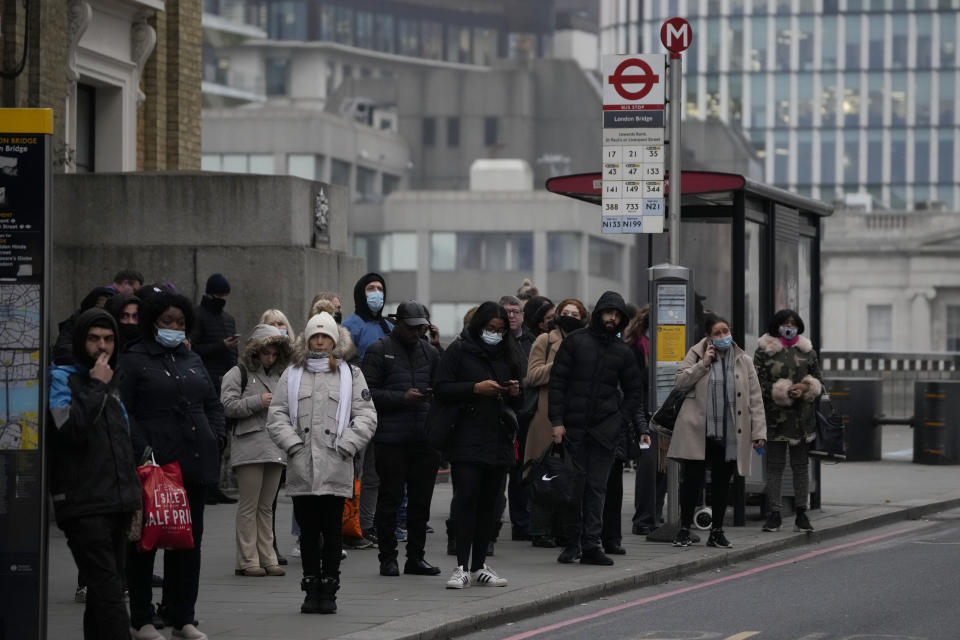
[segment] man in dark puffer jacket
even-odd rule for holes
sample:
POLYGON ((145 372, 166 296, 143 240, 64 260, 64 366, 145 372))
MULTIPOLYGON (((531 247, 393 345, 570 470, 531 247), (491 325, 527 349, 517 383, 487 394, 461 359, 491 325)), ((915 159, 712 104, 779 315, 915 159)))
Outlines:
POLYGON ((618 293, 608 291, 601 296, 593 310, 589 327, 570 333, 558 349, 551 373, 549 388, 549 417, 553 426, 553 440, 558 443, 566 437, 586 475, 579 518, 572 518, 566 547, 557 560, 562 563, 572 563, 582 549, 581 564, 613 565, 613 561, 601 549, 602 514, 608 477, 624 421, 629 421, 637 412, 642 402, 640 375, 635 359, 628 346, 616 337, 628 324, 624 300, 618 293))
POLYGON ((117 327, 110 313, 94 307, 77 316, 73 334, 73 365, 55 366, 50 369, 49 407, 52 427, 48 430, 52 494, 57 524, 62 529, 87 589, 83 633, 85 640, 130 638, 129 620, 123 600, 123 563, 127 542, 127 531, 134 512, 141 507, 141 486, 137 473, 127 414, 116 387, 117 327))
POLYGON ((439 359, 439 352, 422 337, 430 329, 426 308, 413 300, 398 305, 392 332, 368 346, 361 367, 377 409, 378 425, 374 438, 376 469, 380 482, 374 520, 378 541, 381 576, 398 576, 397 544, 394 534, 397 524, 397 514, 406 484, 408 500, 408 524, 407 559, 403 573, 421 575, 438 575, 441 569, 429 564, 424 558, 427 524, 440 455, 427 441, 426 421, 430 406, 432 381, 439 359))

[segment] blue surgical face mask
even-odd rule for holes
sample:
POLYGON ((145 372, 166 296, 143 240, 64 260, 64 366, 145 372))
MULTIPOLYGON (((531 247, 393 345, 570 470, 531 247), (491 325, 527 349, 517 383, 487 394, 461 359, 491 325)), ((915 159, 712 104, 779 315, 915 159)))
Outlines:
POLYGON ((286 329, 280 329, 280 332, 282 336, 287 337, 290 335, 286 329))
POLYGON ((731 335, 729 335, 722 338, 712 339, 712 343, 717 350, 724 351, 728 350, 733 344, 733 339, 731 335))
POLYGON ((184 341, 186 336, 184 331, 157 328, 156 341, 162 346, 168 348, 174 348, 180 345, 184 341))
POLYGON ((494 346, 499 344, 503 339, 503 334, 497 332, 483 331, 481 335, 481 339, 488 345, 494 346))
POLYGON ((384 302, 384 295, 382 291, 373 291, 366 294, 366 301, 369 308, 373 313, 378 313, 383 308, 384 302))
POLYGON ((780 336, 787 340, 793 340, 798 334, 798 328, 793 326, 781 325, 778 330, 780 336))

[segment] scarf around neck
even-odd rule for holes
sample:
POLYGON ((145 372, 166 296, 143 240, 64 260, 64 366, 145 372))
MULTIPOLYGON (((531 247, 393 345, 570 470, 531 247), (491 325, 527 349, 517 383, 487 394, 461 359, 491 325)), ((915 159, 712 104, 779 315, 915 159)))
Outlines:
POLYGON ((736 357, 732 347, 724 357, 716 357, 710 366, 709 393, 707 398, 706 415, 706 437, 718 441, 725 447, 725 460, 736 460, 736 439, 734 435, 735 417, 735 376, 734 365, 736 357))
MULTIPOLYGON (((340 380, 339 389, 339 399, 337 407, 337 437, 336 441, 338 445, 344 430, 349 422, 352 406, 352 398, 353 390, 352 373, 348 364, 340 362, 338 367, 340 380)), ((291 367, 288 376, 288 404, 291 423, 296 428, 298 408, 298 393, 304 371, 302 367, 291 367)), ((329 371, 329 357, 311 358, 307 360, 306 370, 314 374, 321 374, 329 371)))

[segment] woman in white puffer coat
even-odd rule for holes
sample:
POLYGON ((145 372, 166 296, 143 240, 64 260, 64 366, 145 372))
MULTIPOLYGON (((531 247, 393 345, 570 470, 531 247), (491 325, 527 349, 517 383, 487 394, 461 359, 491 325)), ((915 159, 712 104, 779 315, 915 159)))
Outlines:
POLYGON ((301 527, 301 545, 303 576, 301 587, 306 593, 301 613, 335 613, 342 545, 342 516, 345 500, 354 496, 354 458, 372 438, 377 424, 376 412, 365 380, 359 368, 346 363, 353 346, 348 332, 337 325, 330 314, 323 312, 312 317, 295 346, 291 365, 281 376, 268 413, 267 428, 273 441, 288 455, 287 476, 287 493, 292 497, 295 516, 301 527))

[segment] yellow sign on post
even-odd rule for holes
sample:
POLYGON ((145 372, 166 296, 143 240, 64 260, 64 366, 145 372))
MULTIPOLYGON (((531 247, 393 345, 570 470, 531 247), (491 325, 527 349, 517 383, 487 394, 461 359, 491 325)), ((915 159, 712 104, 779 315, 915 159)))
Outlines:
POLYGON ((658 362, 680 362, 685 358, 686 352, 686 327, 683 325, 658 325, 657 330, 656 356, 658 362))

